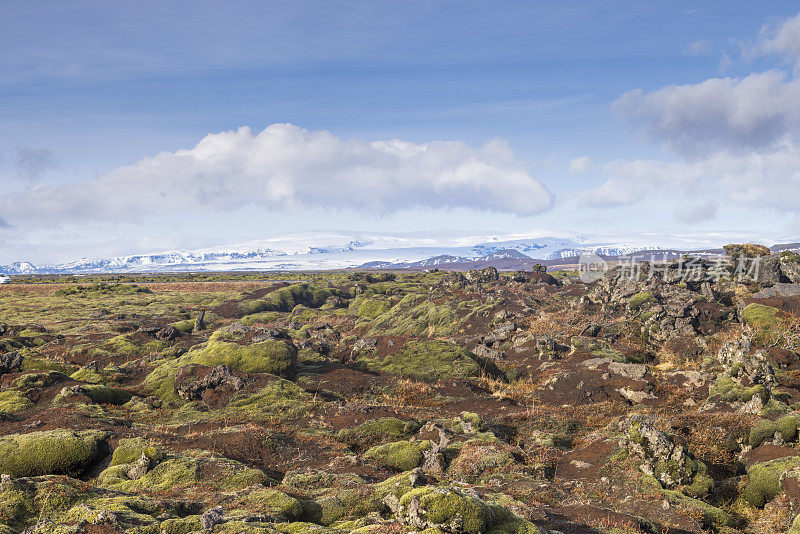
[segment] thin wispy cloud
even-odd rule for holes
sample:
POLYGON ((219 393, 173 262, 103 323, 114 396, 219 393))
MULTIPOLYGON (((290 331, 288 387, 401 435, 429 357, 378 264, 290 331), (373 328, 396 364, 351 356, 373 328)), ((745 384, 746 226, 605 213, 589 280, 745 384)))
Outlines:
POLYGON ((579 174, 587 172, 594 167, 594 162, 587 156, 583 156, 572 159, 569 164, 569 168, 570 172, 579 174))
POLYGON ((14 163, 16 175, 27 182, 34 183, 40 181, 44 173, 50 170, 58 167, 56 158, 52 151, 46 148, 35 148, 27 146, 19 146, 16 152, 14 163))

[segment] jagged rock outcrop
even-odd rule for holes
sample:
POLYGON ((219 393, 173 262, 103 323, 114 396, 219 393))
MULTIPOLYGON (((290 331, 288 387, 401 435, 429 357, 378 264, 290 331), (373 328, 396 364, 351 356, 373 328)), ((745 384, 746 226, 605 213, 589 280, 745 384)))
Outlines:
POLYGON ((707 475, 705 465, 693 459, 685 450, 683 446, 675 444, 669 435, 655 428, 655 416, 637 414, 632 416, 626 421, 621 424, 627 435, 620 441, 620 446, 625 448, 640 461, 640 468, 642 472, 654 476, 665 488, 673 488, 677 486, 689 486, 688 494, 701 495, 707 494, 713 484, 713 480, 707 475))
POLYGON ((22 365, 24 358, 18 351, 13 351, 4 354, 0 354, 0 375, 18 370, 22 365))
MULTIPOLYGON (((196 380, 187 380, 180 383, 176 386, 176 391, 181 398, 188 400, 192 400, 201 399, 206 390, 215 389, 224 385, 228 386, 234 391, 240 390, 244 385, 242 379, 234 375, 228 366, 223 364, 213 368, 206 374, 196 380)), ((189 377, 193 375, 200 366, 190 365, 180 371, 178 377, 180 378, 184 376, 189 377)))
POLYGON ((499 280, 499 274, 496 268, 492 267, 487 267, 479 270, 470 270, 465 273, 464 276, 467 282, 475 284, 476 283, 482 283, 491 282, 499 280))

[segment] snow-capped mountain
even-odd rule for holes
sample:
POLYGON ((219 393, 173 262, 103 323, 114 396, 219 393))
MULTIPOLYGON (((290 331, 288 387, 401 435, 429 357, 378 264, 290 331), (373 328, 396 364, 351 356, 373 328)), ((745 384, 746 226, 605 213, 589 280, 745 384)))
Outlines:
POLYGON ((450 232, 422 234, 390 234, 347 232, 298 233, 290 234, 229 246, 187 251, 171 251, 93 259, 85 258, 57 264, 35 266, 29 262, 21 261, 0 267, 0 272, 11 274, 62 273, 203 271, 260 270, 309 270, 360 267, 393 267, 413 264, 417 267, 435 267, 439 265, 491 260, 556 260, 591 252, 607 256, 620 256, 643 250, 667 249, 671 242, 659 238, 630 240, 581 234, 532 232, 527 234, 505 234, 450 232))

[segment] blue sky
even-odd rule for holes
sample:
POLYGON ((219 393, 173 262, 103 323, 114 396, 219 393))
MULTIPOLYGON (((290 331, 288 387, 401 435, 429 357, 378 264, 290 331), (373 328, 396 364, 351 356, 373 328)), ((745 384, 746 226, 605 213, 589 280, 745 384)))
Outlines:
POLYGON ((800 189, 798 145, 800 93, 795 83, 800 57, 800 21, 796 2, 536 2, 412 2, 9 2, 0 18, 0 214, 0 264, 20 259, 47 262, 94 256, 235 243, 284 232, 332 228, 389 232, 486 229, 516 233, 538 228, 584 232, 673 233, 715 231, 800 236, 800 226, 792 200, 800 189), (387 147, 373 141, 402 140, 387 147))

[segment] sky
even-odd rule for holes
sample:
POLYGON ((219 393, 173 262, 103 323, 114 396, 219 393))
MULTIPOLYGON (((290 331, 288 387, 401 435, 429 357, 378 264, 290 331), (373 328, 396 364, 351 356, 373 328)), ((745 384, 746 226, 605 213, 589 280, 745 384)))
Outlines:
POLYGON ((800 240, 800 22, 797 1, 690 1, 314 1, 28 2, 8 0, 0 16, 0 265, 22 260, 43 263, 165 250, 211 247, 289 233, 340 230, 395 233, 412 232, 495 231, 499 233, 556 232, 675 235, 721 232, 745 239, 755 235, 800 240))

